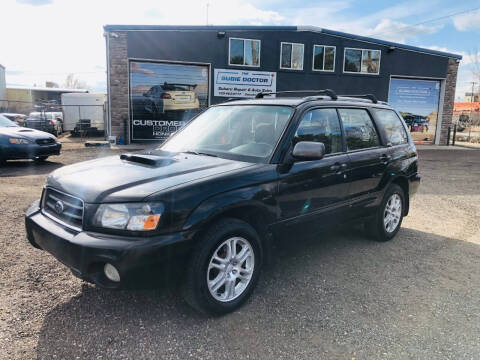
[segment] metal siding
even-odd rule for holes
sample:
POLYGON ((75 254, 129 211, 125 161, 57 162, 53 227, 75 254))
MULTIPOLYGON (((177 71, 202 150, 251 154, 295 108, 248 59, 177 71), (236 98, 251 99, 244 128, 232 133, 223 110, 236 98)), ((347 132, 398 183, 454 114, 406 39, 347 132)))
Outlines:
MULTIPOLYGON (((387 46, 315 32, 280 30, 226 30, 225 38, 217 38, 218 30, 210 31, 179 30, 149 31, 127 31, 127 50, 129 58, 141 59, 212 63, 211 79, 213 82, 213 68, 226 68, 252 70, 252 67, 228 66, 228 38, 233 37, 261 40, 261 66, 255 70, 277 72, 277 90, 314 89, 331 88, 339 94, 349 94, 372 93, 382 100, 387 100, 390 76, 404 76, 426 78, 445 78, 448 64, 448 57, 432 55, 397 48, 387 53, 387 46), (380 75, 355 74, 343 74, 344 51, 345 47, 381 50, 380 75), (304 62, 304 70, 280 70, 280 46, 281 42, 305 43, 304 62), (329 73, 312 71, 313 44, 336 46, 335 72, 329 73)), ((225 98, 211 96, 211 104, 222 102, 225 98)))

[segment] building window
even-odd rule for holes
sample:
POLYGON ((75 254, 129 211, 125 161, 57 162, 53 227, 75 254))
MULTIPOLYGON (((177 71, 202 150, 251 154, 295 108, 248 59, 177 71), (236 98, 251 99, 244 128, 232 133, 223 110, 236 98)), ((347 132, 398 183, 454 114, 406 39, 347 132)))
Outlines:
POLYGON ((336 48, 333 46, 314 45, 313 52, 313 70, 320 71, 334 71, 335 59, 336 48))
POLYGON ((304 44, 281 42, 281 51, 280 68, 283 69, 299 70, 303 70, 304 50, 304 44))
POLYGON ((381 52, 380 50, 360 49, 349 48, 345 48, 344 55, 344 72, 349 73, 375 74, 379 74, 381 52))
POLYGON ((256 67, 260 67, 260 47, 261 43, 260 40, 232 38, 231 38, 229 40, 229 65, 247 66, 256 67))

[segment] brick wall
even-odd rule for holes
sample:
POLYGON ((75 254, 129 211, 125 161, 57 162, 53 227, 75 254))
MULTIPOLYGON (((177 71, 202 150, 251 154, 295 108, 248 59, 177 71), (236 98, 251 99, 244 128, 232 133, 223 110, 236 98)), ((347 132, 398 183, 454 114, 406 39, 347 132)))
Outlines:
POLYGON ((117 136, 117 142, 120 136, 126 144, 129 142, 127 128, 128 116, 128 70, 127 47, 127 37, 126 32, 115 31, 114 33, 108 33, 109 39, 110 83, 110 105, 111 127, 111 135, 117 136), (113 35, 114 34, 118 35, 118 37, 113 35))
POLYGON ((447 73, 445 83, 445 94, 444 98, 442 120, 440 138, 439 145, 446 145, 447 141, 448 128, 452 123, 453 111, 455 96, 456 85, 458 68, 459 64, 456 59, 449 59, 447 73))

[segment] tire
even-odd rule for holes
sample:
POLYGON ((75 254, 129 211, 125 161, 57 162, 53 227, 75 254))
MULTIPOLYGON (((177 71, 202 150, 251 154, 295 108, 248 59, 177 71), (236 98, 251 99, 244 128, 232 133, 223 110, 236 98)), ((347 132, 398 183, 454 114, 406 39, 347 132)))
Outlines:
POLYGON ((225 218, 213 224, 199 240, 198 245, 194 247, 182 290, 186 302, 196 310, 211 315, 222 315, 238 309, 249 297, 257 284, 261 269, 263 253, 260 239, 254 228, 244 221, 231 218, 225 218), (234 242, 235 248, 244 257, 250 254, 246 260, 235 261, 237 258, 229 257, 228 244, 234 242))
POLYGON ((33 160, 38 163, 39 163, 43 162, 47 160, 48 156, 40 156, 33 159, 33 160))
POLYGON ((403 189, 398 185, 392 183, 387 190, 374 218, 365 224, 368 235, 373 239, 380 242, 384 242, 393 239, 400 229, 402 223, 405 206, 405 195, 403 189), (388 215, 390 220, 391 221, 386 220, 388 215), (399 204, 400 209, 397 208, 399 204))

